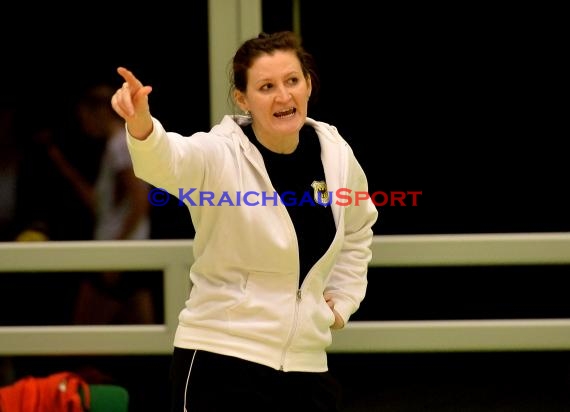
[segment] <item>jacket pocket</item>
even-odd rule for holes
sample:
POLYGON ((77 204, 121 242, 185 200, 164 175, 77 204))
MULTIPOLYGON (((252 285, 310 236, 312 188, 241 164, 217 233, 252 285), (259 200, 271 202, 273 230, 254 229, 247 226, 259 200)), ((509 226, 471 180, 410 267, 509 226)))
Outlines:
POLYGON ((330 327, 334 324, 334 315, 325 300, 323 296, 314 296, 307 293, 302 299, 300 305, 296 333, 293 340, 292 349, 296 351, 315 351, 322 350, 332 343, 332 336, 330 327))
POLYGON ((227 310, 229 333, 234 335, 252 337, 260 339, 278 341, 284 339, 288 329, 285 325, 293 318, 295 302, 296 278, 293 274, 287 274, 271 272, 250 272, 243 288, 241 299, 227 310))

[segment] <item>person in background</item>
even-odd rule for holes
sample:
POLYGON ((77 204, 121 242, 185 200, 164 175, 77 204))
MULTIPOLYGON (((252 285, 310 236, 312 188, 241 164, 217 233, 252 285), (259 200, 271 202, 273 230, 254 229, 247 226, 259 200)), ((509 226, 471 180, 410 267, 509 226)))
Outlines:
MULTIPOLYGON (((93 240, 144 240, 149 238, 150 230, 150 205, 147 197, 148 185, 134 175, 126 142, 124 122, 113 110, 109 102, 115 89, 106 83, 91 85, 80 97, 75 108, 75 113, 81 133, 102 143, 103 149, 95 182, 91 182, 70 162, 61 149, 47 135, 42 138, 49 157, 59 172, 72 186, 86 207, 91 211, 94 218, 93 240)), ((112 271, 87 277, 80 283, 73 322, 79 324, 142 323, 155 323, 154 295, 151 276, 143 273, 126 274, 112 271)))
POLYGON ((48 155, 61 173, 71 183, 86 205, 92 212, 95 218, 93 239, 101 240, 148 239, 150 224, 148 217, 149 203, 147 198, 148 186, 134 175, 131 162, 125 140, 125 132, 123 122, 114 112, 109 104, 110 97, 115 90, 107 84, 98 84, 89 88, 80 98, 77 104, 75 113, 81 130, 85 135, 103 142, 104 147, 95 183, 91 184, 66 158, 57 145, 46 142, 48 155))
POLYGON ((365 297, 368 266, 371 257, 372 227, 379 214, 370 199, 336 199, 333 195, 340 189, 368 193, 367 179, 352 150, 334 126, 308 117, 309 99, 317 92, 318 79, 312 57, 302 47, 300 38, 290 31, 271 34, 262 33, 244 42, 233 57, 231 84, 234 101, 245 114, 227 115, 208 132, 198 132, 188 136, 165 130, 160 121, 151 114, 149 103, 150 85, 145 85, 128 69, 119 66, 118 71, 124 82, 111 99, 113 108, 126 122, 128 144, 136 176, 180 198, 189 208, 196 232, 193 244, 194 263, 190 270, 191 291, 179 316, 179 324, 175 336, 171 371, 172 387, 171 411, 338 411, 341 406, 339 383, 328 369, 326 349, 332 342, 332 330, 343 328, 365 297))

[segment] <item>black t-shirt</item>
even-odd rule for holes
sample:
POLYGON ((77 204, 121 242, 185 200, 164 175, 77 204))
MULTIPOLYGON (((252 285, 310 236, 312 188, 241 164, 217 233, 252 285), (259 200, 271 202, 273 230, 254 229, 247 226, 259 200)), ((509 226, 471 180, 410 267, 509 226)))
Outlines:
POLYGON ((327 205, 327 197, 318 194, 319 190, 327 192, 325 176, 320 154, 321 149, 318 137, 314 129, 308 125, 301 128, 299 144, 292 154, 278 154, 267 149, 256 138, 251 125, 244 127, 244 132, 261 153, 269 176, 274 188, 281 198, 288 211, 296 231, 298 242, 300 266, 300 283, 310 269, 329 247, 336 233, 336 229, 330 205, 327 205))

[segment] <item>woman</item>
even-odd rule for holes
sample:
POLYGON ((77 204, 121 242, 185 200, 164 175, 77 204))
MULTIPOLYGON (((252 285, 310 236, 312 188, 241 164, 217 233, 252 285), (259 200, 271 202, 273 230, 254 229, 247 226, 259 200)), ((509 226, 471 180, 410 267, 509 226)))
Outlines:
POLYGON ((136 176, 176 196, 188 206, 196 232, 194 240, 194 263, 190 271, 192 289, 181 313, 175 338, 171 377, 173 381, 172 411, 338 411, 340 403, 337 384, 328 373, 326 348, 331 344, 331 329, 343 328, 365 296, 370 249, 377 212, 371 200, 335 202, 334 195, 340 188, 344 193, 367 192, 367 180, 351 149, 334 127, 307 117, 308 102, 317 80, 311 56, 302 48, 299 38, 291 31, 268 35, 263 33, 243 43, 233 58, 232 88, 234 101, 247 115, 228 115, 208 132, 200 132, 188 137, 165 131, 160 121, 152 117, 148 102, 151 87, 143 85, 127 68, 117 69, 125 82, 112 98, 112 106, 126 122, 129 146, 136 176))

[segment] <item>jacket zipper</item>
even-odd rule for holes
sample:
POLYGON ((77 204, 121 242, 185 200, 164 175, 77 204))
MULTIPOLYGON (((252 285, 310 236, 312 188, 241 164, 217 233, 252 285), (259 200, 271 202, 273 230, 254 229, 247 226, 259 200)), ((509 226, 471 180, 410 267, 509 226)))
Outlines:
POLYGON ((297 328, 298 322, 298 318, 300 302, 302 297, 302 291, 300 287, 296 293, 296 299, 294 315, 292 328, 289 335, 286 343, 283 349, 280 364, 280 370, 283 371, 283 367, 285 359, 286 353, 292 341, 297 328))
MULTIPOLYGON (((299 309, 300 303, 302 296, 302 285, 299 285, 296 294, 295 308, 294 313, 292 327, 282 352, 279 369, 283 372, 283 367, 285 359, 286 354, 291 344, 297 328, 298 324, 299 309)), ((250 158, 249 160, 251 161, 264 178, 269 187, 273 187, 270 179, 266 169, 258 164, 255 159, 250 158)), ((289 218, 290 227, 293 227, 292 234, 294 238, 294 244, 298 246, 298 241, 296 237, 296 233, 293 226, 291 219, 289 218)), ((280 207, 286 211, 284 212, 288 215, 285 206, 281 204, 280 207)), ((297 283, 299 283, 300 275, 298 267, 297 273, 298 271, 297 283)), ((297 254, 298 256, 298 249, 297 254)))

